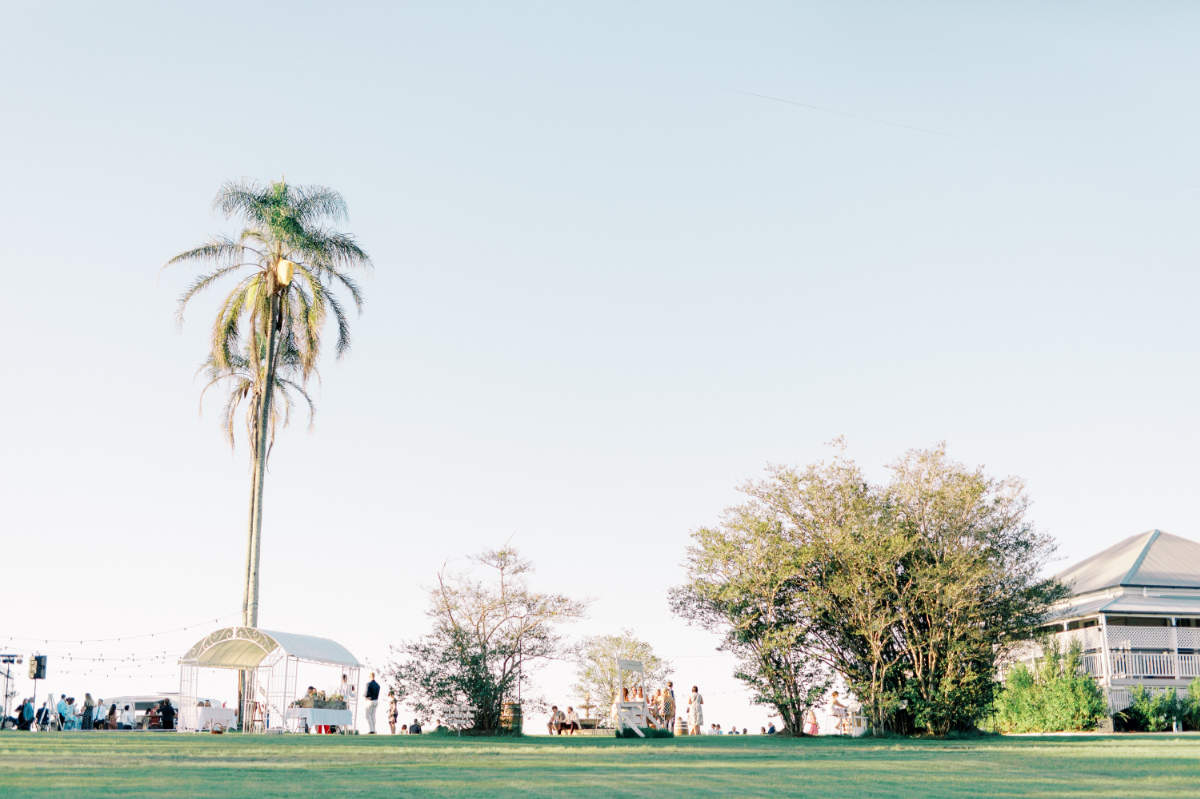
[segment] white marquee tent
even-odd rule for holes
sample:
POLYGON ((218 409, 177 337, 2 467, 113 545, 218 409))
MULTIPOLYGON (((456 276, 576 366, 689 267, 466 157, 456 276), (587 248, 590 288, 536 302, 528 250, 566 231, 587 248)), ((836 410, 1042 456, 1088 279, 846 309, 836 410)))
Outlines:
POLYGON ((213 632, 195 644, 180 660, 180 729, 195 730, 203 728, 202 709, 197 707, 197 680, 200 669, 229 669, 247 671, 248 678, 241 714, 247 731, 274 729, 282 730, 302 719, 305 724, 352 726, 356 722, 357 695, 345 696, 347 710, 308 710, 288 707, 297 696, 299 664, 308 663, 338 668, 348 675, 351 686, 357 686, 360 666, 356 658, 342 645, 328 638, 245 627, 228 627, 213 632))

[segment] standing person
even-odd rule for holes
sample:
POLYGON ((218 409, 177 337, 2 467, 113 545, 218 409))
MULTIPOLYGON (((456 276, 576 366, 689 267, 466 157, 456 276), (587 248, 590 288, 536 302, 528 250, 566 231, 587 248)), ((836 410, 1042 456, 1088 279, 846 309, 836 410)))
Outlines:
POLYGON ((68 729, 68 714, 69 708, 67 702, 67 698, 65 694, 61 694, 59 700, 55 706, 55 712, 58 717, 59 729, 64 730, 68 729))
POLYGON ((86 730, 93 730, 95 709, 95 703, 89 692, 85 692, 85 694, 80 722, 81 722, 81 729, 86 730))
POLYGON ((33 698, 27 698, 22 704, 18 716, 18 729, 29 731, 33 722, 34 717, 33 698))
POLYGON ((105 708, 103 699, 99 698, 96 701, 93 716, 93 729, 105 729, 107 713, 105 708))
POLYGON ((346 703, 348 708, 354 696, 354 687, 349 683, 347 674, 343 674, 341 682, 339 686, 338 692, 341 696, 346 703))
POLYGON ((699 691, 698 686, 693 686, 689 696, 687 709, 689 733, 691 735, 701 735, 703 720, 703 698, 699 691))
POLYGON ((118 713, 116 704, 114 702, 110 707, 106 719, 106 723, 107 729, 116 730, 118 721, 118 713))
POLYGON ((129 704, 126 704, 120 714, 119 719, 118 728, 124 730, 132 730, 134 726, 134 713, 129 704))
POLYGON ((370 734, 376 734, 376 715, 380 690, 380 686, 375 679, 375 673, 371 671, 365 693, 366 699, 365 710, 367 722, 370 734))
POLYGON ((676 703, 673 688, 673 682, 667 681, 666 688, 663 693, 661 714, 666 722, 666 728, 674 735, 676 723, 676 703))
POLYGON ((160 715, 162 729, 167 730, 174 730, 175 709, 168 699, 164 699, 161 704, 160 715))
POLYGON ((387 718, 391 735, 396 735, 396 725, 398 718, 398 709, 397 702, 394 691, 389 691, 389 704, 387 718))

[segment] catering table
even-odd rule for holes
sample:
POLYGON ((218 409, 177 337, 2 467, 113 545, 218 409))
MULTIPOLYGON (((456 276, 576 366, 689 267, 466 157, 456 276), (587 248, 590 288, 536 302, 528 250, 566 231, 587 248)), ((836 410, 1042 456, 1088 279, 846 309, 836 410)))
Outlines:
POLYGON ((287 709, 285 719, 287 728, 302 731, 319 726, 331 726, 348 727, 352 725, 353 721, 350 709, 304 708, 295 707, 287 709))
POLYGON ((234 726, 236 717, 234 708, 214 707, 198 707, 197 712, 197 729, 204 731, 210 730, 216 725, 224 729, 228 729, 234 726))

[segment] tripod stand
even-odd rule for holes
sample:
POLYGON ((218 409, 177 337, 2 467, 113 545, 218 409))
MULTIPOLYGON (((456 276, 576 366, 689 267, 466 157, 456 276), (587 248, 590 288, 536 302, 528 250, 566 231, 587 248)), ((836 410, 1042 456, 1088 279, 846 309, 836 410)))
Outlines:
POLYGON ((19 664, 23 661, 20 656, 15 654, 0 654, 0 664, 3 664, 5 670, 3 674, 4 682, 4 687, 2 701, 0 701, 0 729, 4 728, 8 722, 8 706, 10 682, 13 677, 11 670, 11 665, 15 663, 19 664))

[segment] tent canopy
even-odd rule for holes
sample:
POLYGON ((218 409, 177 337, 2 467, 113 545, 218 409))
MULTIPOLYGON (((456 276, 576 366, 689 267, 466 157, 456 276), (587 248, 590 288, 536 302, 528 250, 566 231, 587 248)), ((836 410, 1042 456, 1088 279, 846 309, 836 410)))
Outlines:
POLYGON ((181 659, 181 664, 207 668, 253 669, 257 667, 270 655, 277 650, 303 661, 348 667, 359 667, 357 659, 342 645, 328 638, 245 627, 229 627, 213 632, 195 644, 181 659))

